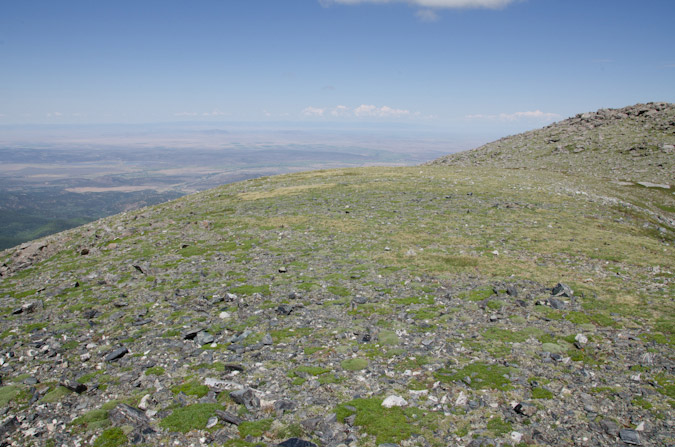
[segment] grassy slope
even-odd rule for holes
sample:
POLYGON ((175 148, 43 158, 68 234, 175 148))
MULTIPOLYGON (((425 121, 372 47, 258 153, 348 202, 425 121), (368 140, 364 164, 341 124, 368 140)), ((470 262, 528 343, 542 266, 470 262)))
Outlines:
MULTIPOLYGON (((4 344, 12 345, 44 318, 28 322, 8 313, 45 286, 44 304, 51 314, 49 324, 76 338, 80 329, 72 324, 72 314, 91 307, 102 311, 101 322, 116 310, 111 304, 124 294, 135 308, 150 308, 154 321, 162 322, 167 335, 179 337, 186 325, 216 323, 216 316, 188 304, 203 295, 208 297, 229 290, 245 295, 259 290, 263 296, 248 296, 252 308, 276 307, 292 290, 304 293, 307 310, 335 307, 357 293, 368 297, 385 296, 353 312, 337 310, 337 320, 319 321, 308 339, 301 319, 289 319, 271 332, 276 342, 293 340, 305 347, 330 345, 334 328, 363 328, 375 321, 383 329, 425 330, 417 318, 429 321, 436 337, 451 336, 458 321, 433 303, 435 297, 448 292, 469 298, 466 310, 474 313, 473 293, 497 284, 533 281, 550 286, 560 281, 570 284, 581 298, 583 313, 556 313, 549 329, 561 336, 573 335, 577 324, 596 324, 625 329, 672 347, 675 256, 672 227, 660 232, 652 214, 629 204, 641 200, 657 201, 659 192, 645 188, 627 188, 589 179, 584 184, 558 173, 436 166, 408 168, 374 168, 321 171, 265 178, 228 185, 147 209, 113 217, 52 237, 50 258, 1 280, 0 289, 3 317, 4 344), (416 315, 414 326, 388 321, 395 309, 407 309, 416 315), (177 288, 183 291, 175 298, 187 306, 179 312, 170 300, 177 288), (133 264, 144 266, 147 276, 134 269, 133 264), (86 257, 78 254, 84 247, 92 250, 86 257), (278 267, 286 266, 289 273, 278 274, 278 267)), ((148 326, 128 332, 129 321, 123 320, 106 332, 112 340, 125 341, 133 352, 145 349, 148 326)), ((497 361, 509 352, 493 348, 499 343, 485 335, 475 340, 455 340, 471 349, 489 350, 497 361)), ((370 362, 378 361, 401 370, 414 366, 409 358, 380 354, 377 347, 370 362)), ((257 326, 256 317, 247 313, 247 320, 223 324, 229 332, 257 326)), ((335 402, 349 401, 352 379, 343 387, 332 385, 335 402)), ((194 371, 173 363, 173 377, 192 377, 194 371)), ((452 416, 443 423, 455 426, 472 423, 468 417, 452 416)), ((291 377, 291 365, 270 364, 269 369, 291 377)), ((0 261, 11 265, 11 252, 3 252, 0 261)), ((537 316, 526 316, 522 334, 537 316)), ((302 387, 303 379, 288 385, 302 387)))

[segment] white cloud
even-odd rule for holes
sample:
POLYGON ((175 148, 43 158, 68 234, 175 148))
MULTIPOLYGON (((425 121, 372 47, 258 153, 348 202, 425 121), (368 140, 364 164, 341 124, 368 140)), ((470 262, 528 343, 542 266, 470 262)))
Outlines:
POLYGON ((542 121, 553 121, 562 117, 560 115, 555 113, 543 112, 540 110, 531 111, 517 112, 509 114, 504 113, 496 114, 474 114, 466 115, 466 119, 481 119, 490 120, 511 121, 515 121, 525 119, 532 119, 542 121))
POLYGON ((45 115, 49 118, 55 117, 56 118, 63 116, 64 115, 60 112, 49 112, 45 115))
POLYGON ((355 116, 360 117, 376 117, 380 118, 395 117, 409 116, 411 111, 400 109, 396 109, 386 106, 379 107, 372 105, 368 105, 362 104, 354 110, 355 116))
POLYGON ((343 105, 339 105, 330 111, 331 115, 337 117, 344 116, 348 115, 349 111, 349 108, 343 105))
POLYGON ((310 106, 305 108, 302 112, 303 115, 307 116, 320 117, 324 116, 325 109, 320 108, 316 108, 310 106))
POLYGON ((454 8, 486 8, 495 9, 502 8, 518 0, 318 0, 324 6, 328 6, 335 3, 340 4, 353 5, 363 3, 378 3, 383 4, 396 2, 400 3, 404 2, 413 5, 425 8, 433 8, 438 9, 445 8, 449 9, 454 8))
POLYGON ((308 117, 323 117, 329 115, 333 117, 352 118, 397 118, 409 116, 421 117, 420 113, 413 114, 408 110, 394 108, 387 106, 379 106, 363 104, 353 109, 343 105, 339 105, 331 108, 318 108, 310 106, 305 108, 301 114, 308 117))
POLYGON ((430 9, 421 9, 423 10, 418 10, 415 14, 415 15, 420 21, 425 22, 435 22, 439 20, 440 16, 434 11, 430 9))

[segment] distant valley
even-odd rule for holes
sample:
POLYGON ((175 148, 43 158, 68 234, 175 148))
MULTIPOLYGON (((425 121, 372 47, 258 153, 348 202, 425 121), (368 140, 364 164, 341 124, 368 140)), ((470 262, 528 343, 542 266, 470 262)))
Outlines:
POLYGON ((447 153, 470 147, 475 142, 456 140, 453 144, 447 135, 417 135, 405 130, 361 129, 357 130, 291 129, 278 126, 272 130, 249 127, 226 130, 211 124, 179 124, 145 126, 91 126, 78 128, 56 127, 3 129, 0 147, 0 250, 114 214, 162 202, 220 185, 263 176, 317 169, 386 165, 401 166, 418 164, 447 153))

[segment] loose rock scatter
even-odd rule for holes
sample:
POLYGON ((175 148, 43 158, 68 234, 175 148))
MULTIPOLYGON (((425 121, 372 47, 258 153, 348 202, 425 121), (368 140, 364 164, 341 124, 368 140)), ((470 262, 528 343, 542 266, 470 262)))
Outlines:
POLYGON ((505 139, 474 152, 452 156, 439 165, 399 168, 338 169, 256 179, 221 187, 164 204, 108 218, 0 253, 0 446, 273 446, 295 447, 420 446, 666 446, 675 444, 674 278, 675 204, 671 188, 645 186, 638 181, 673 186, 671 164, 675 130, 671 104, 658 103, 581 115, 535 132, 505 139), (645 171, 614 170, 614 153, 620 133, 648 146, 634 166, 645 171), (531 169, 514 142, 553 153, 558 169, 539 169, 534 154, 531 169), (566 148, 567 140, 583 143, 584 149, 566 148))

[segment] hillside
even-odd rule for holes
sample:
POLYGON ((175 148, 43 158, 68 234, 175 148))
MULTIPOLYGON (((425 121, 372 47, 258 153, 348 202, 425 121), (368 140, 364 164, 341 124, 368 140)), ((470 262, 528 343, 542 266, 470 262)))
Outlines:
POLYGON ((415 167, 324 170, 263 178, 226 185, 149 208, 110 217, 0 253, 0 436, 5 445, 100 446, 135 445, 228 446, 283 445, 287 447, 331 446, 673 445, 675 396, 674 319, 675 240, 672 151, 672 106, 652 105, 650 111, 589 128, 582 116, 445 159, 442 164, 415 167), (649 149, 626 169, 615 135, 638 133, 649 149), (580 152, 565 147, 576 139, 595 142, 580 152), (556 133, 559 142, 539 144, 556 133), (645 180, 662 186, 638 185, 645 180))
POLYGON ((635 183, 642 182, 671 185, 675 184, 675 103, 649 103, 631 106, 620 109, 602 109, 595 112, 583 113, 540 129, 504 138, 472 150, 446 156, 434 161, 429 164, 447 164, 459 166, 472 166, 481 165, 514 169, 543 169, 575 175, 599 176, 609 180, 635 183))

